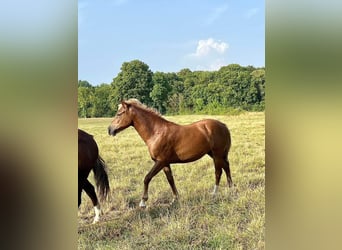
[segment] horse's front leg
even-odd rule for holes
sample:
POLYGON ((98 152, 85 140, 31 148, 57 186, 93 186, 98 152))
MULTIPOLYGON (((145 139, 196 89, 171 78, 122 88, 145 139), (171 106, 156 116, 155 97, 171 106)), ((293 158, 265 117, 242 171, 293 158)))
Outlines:
POLYGON ((162 162, 155 161, 155 163, 153 167, 145 177, 144 182, 144 192, 141 201, 139 205, 140 207, 144 208, 146 207, 146 203, 145 203, 148 199, 148 188, 149 184, 152 179, 157 173, 163 169, 164 165, 162 162))

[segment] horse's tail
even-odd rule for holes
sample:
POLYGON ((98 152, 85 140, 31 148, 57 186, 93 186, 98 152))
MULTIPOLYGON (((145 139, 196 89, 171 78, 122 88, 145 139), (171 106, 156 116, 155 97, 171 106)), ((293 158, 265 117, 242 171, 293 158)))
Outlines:
POLYGON ((93 169, 96 185, 99 195, 101 200, 105 200, 107 197, 110 190, 108 177, 107 168, 104 160, 99 156, 93 169))
POLYGON ((230 131, 226 125, 224 124, 226 128, 227 132, 227 143, 225 149, 225 155, 227 159, 228 155, 228 154, 231 147, 231 136, 230 131))
POLYGON ((229 152, 230 148, 232 145, 232 137, 231 137, 229 129, 227 127, 228 133, 228 137, 227 150, 227 154, 229 152))

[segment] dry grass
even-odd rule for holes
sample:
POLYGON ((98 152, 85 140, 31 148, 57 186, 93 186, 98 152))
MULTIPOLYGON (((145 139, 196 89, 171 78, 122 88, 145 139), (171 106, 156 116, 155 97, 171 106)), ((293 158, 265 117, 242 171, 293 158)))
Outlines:
MULTIPOLYGON (((106 118, 94 119, 79 119, 79 128, 93 134, 99 146, 100 153, 108 165, 111 190, 109 201, 102 204, 104 214, 99 223, 95 225, 91 224, 94 214, 90 199, 83 193, 81 206, 78 213, 79 221, 79 232, 78 243, 79 249, 259 249, 265 249, 265 118, 264 113, 246 113, 236 116, 205 116, 194 115, 165 117, 180 124, 185 124, 205 118, 214 118, 226 123, 232 133, 232 146, 229 156, 233 181, 237 185, 232 190, 228 188, 225 176, 223 172, 218 195, 213 197, 211 193, 215 182, 213 161, 207 156, 193 163, 172 165, 174 177, 180 196, 180 202, 170 205, 172 193, 165 176, 161 171, 151 182, 149 190, 149 198, 146 209, 140 209, 138 205, 143 189, 143 178, 154 164, 148 153, 147 147, 133 128, 129 128, 114 137, 110 137, 107 133, 107 128, 111 120, 106 118)), ((93 182, 92 175, 88 178, 93 182)))

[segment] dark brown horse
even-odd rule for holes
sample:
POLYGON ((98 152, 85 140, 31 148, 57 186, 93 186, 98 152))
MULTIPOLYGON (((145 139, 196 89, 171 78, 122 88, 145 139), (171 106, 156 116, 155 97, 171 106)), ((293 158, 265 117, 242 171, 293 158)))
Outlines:
POLYGON ((108 179, 107 170, 104 160, 99 156, 98 147, 92 135, 89 134, 82 130, 78 129, 78 208, 81 203, 81 193, 83 189, 86 192, 92 201, 94 207, 95 213, 94 224, 99 220, 100 212, 100 205, 98 201, 94 187, 87 179, 89 174, 91 170, 93 170, 97 189, 101 200, 103 200, 107 197, 109 190, 109 183, 108 179))
POLYGON ((206 154, 213 158, 215 166, 216 183, 214 189, 214 195, 217 191, 222 173, 222 169, 225 171, 229 188, 233 184, 231 176, 228 158, 228 154, 231 144, 231 140, 230 133, 226 125, 216 120, 210 119, 199 121, 189 125, 182 126, 166 120, 157 113, 143 105, 137 99, 131 99, 121 103, 114 119, 108 128, 108 133, 114 136, 121 131, 130 126, 134 127, 145 143, 148 147, 152 159, 155 163, 153 167, 144 179, 144 192, 140 203, 140 207, 146 207, 145 203, 148 199, 148 186, 150 181, 157 173, 163 169, 174 195, 174 200, 178 198, 178 193, 174 181, 170 166, 173 163, 183 163, 195 161, 206 154))

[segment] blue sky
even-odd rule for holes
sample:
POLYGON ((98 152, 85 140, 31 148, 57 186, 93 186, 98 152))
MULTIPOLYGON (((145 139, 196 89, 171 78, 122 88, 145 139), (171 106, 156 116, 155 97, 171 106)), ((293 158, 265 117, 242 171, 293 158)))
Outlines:
POLYGON ((153 72, 177 72, 185 68, 192 70, 217 70, 222 66, 233 63, 237 63, 243 66, 251 65, 257 67, 265 66, 265 10, 264 1, 258 0, 149 0, 78 0, 78 80, 86 80, 93 85, 104 83, 111 83, 120 71, 122 63, 137 59, 147 64, 153 72))

